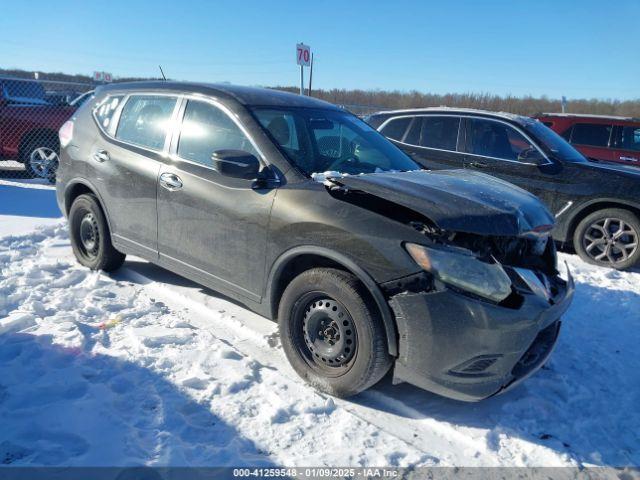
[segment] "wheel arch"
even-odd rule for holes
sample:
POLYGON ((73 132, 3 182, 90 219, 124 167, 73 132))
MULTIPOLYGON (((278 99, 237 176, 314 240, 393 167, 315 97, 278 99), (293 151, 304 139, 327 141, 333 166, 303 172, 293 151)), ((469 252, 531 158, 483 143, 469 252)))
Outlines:
POLYGON ((102 211, 106 219, 109 231, 113 235, 113 231, 108 211, 105 207, 105 204, 97 190, 91 183, 91 182, 85 179, 74 179, 69 182, 66 187, 64 193, 64 202, 65 216, 68 216, 70 210, 74 200, 79 196, 83 194, 91 194, 95 196, 102 211))
POLYGON ((573 213, 568 223, 565 238, 566 236, 566 242, 573 242, 573 238, 578 224, 587 216, 597 211, 610 208, 615 208, 627 210, 633 213, 640 219, 640 206, 623 200, 606 198, 604 199, 598 199, 583 205, 573 213))
POLYGON ((393 356, 398 356, 398 340, 397 327, 393 316, 386 300, 381 290, 371 276, 351 259, 331 249, 311 245, 292 248, 281 255, 274 263, 269 274, 267 286, 266 298, 269 303, 268 307, 271 318, 276 320, 280 301, 283 292, 291 280, 304 271, 313 268, 320 267, 337 268, 348 272, 356 276, 366 288, 373 299, 381 315, 387 337, 388 353, 393 356))

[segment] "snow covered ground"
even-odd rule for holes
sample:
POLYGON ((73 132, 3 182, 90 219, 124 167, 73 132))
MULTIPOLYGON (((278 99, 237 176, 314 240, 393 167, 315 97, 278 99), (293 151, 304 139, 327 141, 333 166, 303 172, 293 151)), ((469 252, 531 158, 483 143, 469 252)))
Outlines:
POLYGON ((59 216, 51 187, 0 180, 0 464, 20 465, 196 465, 379 466, 383 465, 532 466, 640 465, 640 272, 617 272, 588 266, 574 256, 564 255, 577 281, 576 300, 566 316, 559 344, 547 367, 512 391, 475 405, 441 398, 408 385, 392 386, 387 378, 373 389, 349 401, 333 399, 312 390, 296 377, 279 347, 275 325, 212 292, 141 260, 129 259, 117 274, 107 275, 82 268, 73 259, 64 222, 59 216))

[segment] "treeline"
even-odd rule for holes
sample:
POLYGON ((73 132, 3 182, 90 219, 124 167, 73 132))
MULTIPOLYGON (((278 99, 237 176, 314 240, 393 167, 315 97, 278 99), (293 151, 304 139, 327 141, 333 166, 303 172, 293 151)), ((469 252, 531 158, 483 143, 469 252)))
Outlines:
MULTIPOLYGON (((94 84, 92 76, 79 74, 68 74, 60 72, 37 72, 39 80, 53 81, 58 82, 71 82, 89 84, 94 84)), ((4 69, 0 68, 0 75, 27 79, 35 79, 35 71, 28 71, 16 69, 4 69)), ((161 80, 161 78, 152 78, 122 77, 114 81, 120 82, 150 80, 161 80)))
MULTIPOLYGON (((346 89, 336 89, 324 90, 320 89, 312 91, 312 96, 337 104, 345 106, 356 113, 369 113, 380 110, 441 106, 475 108, 494 111, 502 111, 530 115, 541 112, 561 112, 561 104, 559 99, 551 99, 545 96, 539 97, 526 96, 522 97, 493 95, 486 93, 445 94, 441 95, 413 91, 407 92, 395 91, 346 89)), ((614 99, 569 99, 567 111, 571 113, 578 113, 640 117, 640 98, 634 100, 622 101, 614 99)), ((71 75, 63 73, 49 73, 39 72, 40 80, 65 81, 84 83, 92 83, 92 78, 87 75, 71 75)), ((34 79, 34 72, 13 69, 0 69, 0 75, 34 79)), ((285 87, 279 86, 271 88, 298 93, 298 87, 285 87)), ((116 82, 143 80, 151 80, 147 78, 132 78, 116 78, 116 82)))
MULTIPOLYGON (((415 91, 405 92, 397 91, 333 89, 329 90, 312 90, 312 96, 337 104, 353 107, 352 110, 366 110, 399 109, 443 106, 473 108, 495 111, 502 111, 526 115, 531 115, 541 112, 561 112, 561 103, 559 99, 551 99, 545 96, 539 97, 526 96, 522 97, 493 95, 486 93, 445 94, 441 95, 415 91)), ((568 113, 576 113, 629 116, 640 117, 640 98, 636 100, 624 101, 610 99, 606 100, 594 99, 569 99, 567 109, 568 113)), ((292 87, 275 87, 282 90, 298 93, 299 89, 292 87)))

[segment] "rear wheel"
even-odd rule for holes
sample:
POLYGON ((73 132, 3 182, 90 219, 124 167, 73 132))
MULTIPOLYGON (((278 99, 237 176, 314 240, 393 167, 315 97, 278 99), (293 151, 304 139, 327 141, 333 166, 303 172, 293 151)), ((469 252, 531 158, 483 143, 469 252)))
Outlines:
POLYGON ((36 138, 29 141, 24 150, 22 160, 24 164, 27 175, 33 178, 41 178, 49 180, 51 183, 55 183, 55 178, 59 162, 59 144, 55 139, 44 136, 41 138, 36 138))
POLYGON ((339 269, 317 268, 302 273, 287 286, 280 302, 278 319, 283 348, 288 359, 298 374, 317 389, 339 397, 345 397, 359 393, 378 382, 390 368, 391 358, 387 351, 387 343, 383 325, 376 308, 370 299, 368 293, 356 277, 339 269))
POLYGON ((622 270, 629 268, 640 260, 640 250, 638 241, 640 237, 640 221, 637 216, 628 210, 620 209, 603 209, 587 216, 579 223, 574 234, 574 248, 581 258, 590 263, 622 270))
POLYGON ((125 255, 119 252, 113 247, 107 222, 96 197, 90 194, 84 194, 77 197, 72 204, 69 215, 70 238, 73 251, 77 259, 82 265, 95 270, 113 271, 120 267, 125 259, 125 255))

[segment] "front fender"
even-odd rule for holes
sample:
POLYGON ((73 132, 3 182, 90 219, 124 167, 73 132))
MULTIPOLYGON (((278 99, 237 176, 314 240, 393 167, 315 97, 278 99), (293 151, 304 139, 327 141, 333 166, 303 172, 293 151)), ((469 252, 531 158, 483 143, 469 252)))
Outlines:
POLYGON ((278 291, 274 287, 278 282, 287 265, 297 257, 304 255, 314 255, 326 258, 341 265, 357 277, 365 286, 371 294, 381 314, 387 337, 389 355, 398 356, 398 344, 397 329, 394 318, 387 301, 380 288, 369 274, 360 267, 350 258, 336 251, 323 247, 312 245, 302 245, 290 249, 280 255, 272 265, 268 278, 266 297, 270 302, 269 306, 271 310, 272 318, 276 317, 275 307, 278 303, 276 296, 278 291))

